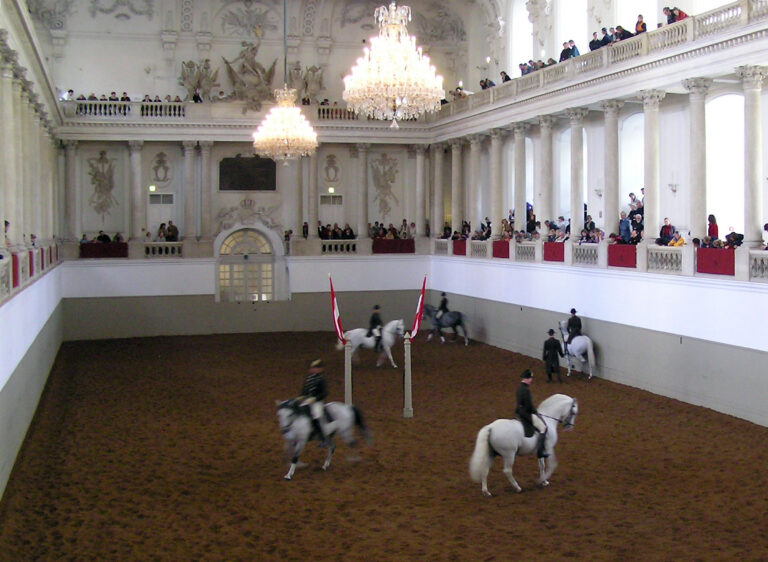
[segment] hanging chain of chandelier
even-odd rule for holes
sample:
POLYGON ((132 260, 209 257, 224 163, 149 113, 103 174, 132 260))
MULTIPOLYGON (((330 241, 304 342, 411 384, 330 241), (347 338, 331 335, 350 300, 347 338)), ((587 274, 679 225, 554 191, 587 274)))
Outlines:
POLYGON ((421 48, 416 46, 416 38, 408 34, 407 23, 412 19, 410 6, 397 6, 394 1, 388 6, 381 6, 375 10, 374 17, 379 27, 379 36, 370 38, 370 48, 366 47, 362 57, 358 58, 350 73, 344 79, 343 99, 347 102, 348 109, 370 118, 381 120, 392 120, 392 128, 398 128, 397 121, 416 119, 425 113, 439 111, 444 94, 442 76, 438 75, 428 56, 424 55, 421 48))

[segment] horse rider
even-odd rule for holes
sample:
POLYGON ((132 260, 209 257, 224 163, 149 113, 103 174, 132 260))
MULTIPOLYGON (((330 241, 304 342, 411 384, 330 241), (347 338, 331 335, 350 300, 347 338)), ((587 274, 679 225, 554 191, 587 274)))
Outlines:
POLYGON ((559 369, 559 357, 563 357, 563 352, 559 341, 554 336, 555 332, 552 328, 547 331, 549 338, 544 342, 542 358, 545 362, 547 378, 548 383, 552 382, 552 374, 557 373, 558 381, 562 382, 559 369))
POLYGON ((574 338, 581 335, 582 325, 581 319, 576 315, 577 311, 573 307, 570 311, 571 315, 567 322, 567 326, 568 338, 566 342, 566 346, 571 343, 574 338))
POLYGON ((300 396, 297 399, 302 407, 308 407, 314 430, 322 437, 322 442, 321 446, 329 446, 330 436, 330 432, 327 423, 325 411, 324 400, 327 396, 327 387, 324 375, 324 365, 322 359, 316 359, 310 363, 309 369, 302 388, 300 396))
POLYGON ((445 292, 441 292, 441 299, 439 307, 436 313, 435 319, 439 322, 440 319, 444 314, 449 312, 448 305, 448 300, 445 292))
POLYGON ((367 334, 367 337, 375 336, 375 340, 374 351, 377 352, 381 351, 381 344, 383 323, 379 313, 380 307, 377 303, 373 308, 373 312, 369 321, 369 330, 367 334))
POLYGON ((539 459, 548 456, 545 452, 545 437, 547 429, 546 425, 539 415, 536 409, 533 405, 530 389, 529 387, 532 381, 532 374, 531 370, 527 369, 521 374, 521 381, 516 391, 517 406, 515 412, 520 418, 526 431, 528 427, 532 428, 538 435, 537 455, 539 459))

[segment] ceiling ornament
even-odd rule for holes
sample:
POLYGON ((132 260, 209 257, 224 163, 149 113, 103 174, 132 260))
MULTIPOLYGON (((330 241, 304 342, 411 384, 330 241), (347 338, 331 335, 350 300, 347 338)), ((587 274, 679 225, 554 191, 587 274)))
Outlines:
POLYGON ((416 37, 408 35, 407 24, 411 18, 411 9, 407 6, 397 7, 394 1, 388 6, 381 6, 375 10, 374 17, 379 26, 379 36, 370 38, 369 45, 344 79, 343 99, 347 102, 348 109, 371 118, 383 120, 392 120, 392 128, 398 128, 397 120, 417 118, 426 112, 434 112, 440 110, 440 100, 444 98, 443 80, 420 47, 416 47, 416 37))

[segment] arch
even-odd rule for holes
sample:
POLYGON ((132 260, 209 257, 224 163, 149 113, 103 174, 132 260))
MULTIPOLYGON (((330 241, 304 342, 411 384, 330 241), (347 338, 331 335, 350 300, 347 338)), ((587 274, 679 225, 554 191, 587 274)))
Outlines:
POLYGON ((240 224, 219 234, 214 243, 216 255, 216 302, 266 302, 278 300, 287 300, 289 296, 288 276, 282 243, 271 230, 259 225, 244 225, 240 224))
POLYGON ((718 220, 720 238, 724 237, 732 226, 736 232, 744 233, 744 100, 742 94, 726 93, 707 100, 705 108, 706 122, 706 180, 707 214, 714 214, 718 220))

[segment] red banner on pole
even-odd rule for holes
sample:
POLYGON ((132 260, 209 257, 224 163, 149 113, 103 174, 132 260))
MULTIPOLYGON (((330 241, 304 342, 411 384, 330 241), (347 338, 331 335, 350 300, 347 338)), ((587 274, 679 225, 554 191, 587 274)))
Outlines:
POLYGON ((329 274, 330 290, 333 321, 333 322, 337 337, 342 344, 345 344, 346 342, 340 318, 340 315, 336 299, 332 281, 332 280, 329 274))
POLYGON ((411 340, 413 340, 418 332, 421 324, 423 311, 425 291, 426 281, 426 275, 425 275, 422 286, 415 316, 411 333, 411 340))

